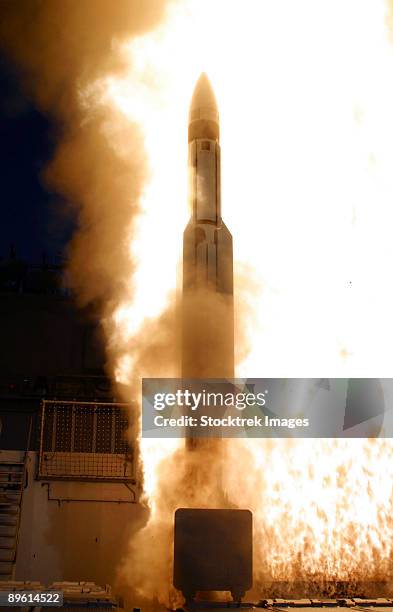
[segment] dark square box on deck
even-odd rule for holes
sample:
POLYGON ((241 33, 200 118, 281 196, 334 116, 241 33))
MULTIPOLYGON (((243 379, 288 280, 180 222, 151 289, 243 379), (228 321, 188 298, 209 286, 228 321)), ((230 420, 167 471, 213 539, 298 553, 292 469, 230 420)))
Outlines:
POLYGON ((252 514, 249 510, 237 509, 195 509, 179 508, 175 514, 174 541, 174 586, 183 593, 186 599, 193 599, 198 591, 230 591, 234 599, 240 599, 252 585, 252 514))

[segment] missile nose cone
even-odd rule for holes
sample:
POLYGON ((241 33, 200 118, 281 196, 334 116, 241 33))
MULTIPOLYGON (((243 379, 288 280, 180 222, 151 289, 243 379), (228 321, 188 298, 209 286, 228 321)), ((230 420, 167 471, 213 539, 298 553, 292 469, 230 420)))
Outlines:
POLYGON ((211 139, 219 141, 219 114, 216 99, 210 82, 206 74, 202 73, 199 78, 194 89, 189 112, 189 141, 196 139, 203 138, 211 139))
POLYGON ((201 115, 206 116, 206 118, 210 118, 218 122, 219 118, 217 104, 215 96, 210 82, 206 74, 202 72, 195 86, 190 107, 190 120, 192 120, 198 112, 198 118, 202 118, 201 115))

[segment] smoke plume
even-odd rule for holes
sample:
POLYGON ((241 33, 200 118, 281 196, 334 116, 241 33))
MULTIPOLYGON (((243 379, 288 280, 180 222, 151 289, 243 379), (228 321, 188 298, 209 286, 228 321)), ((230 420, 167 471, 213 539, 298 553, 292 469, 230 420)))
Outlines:
POLYGON ((29 0, 21 4, 12 0, 5 0, 0 6, 0 46, 14 62, 22 77, 23 86, 41 110, 53 118, 58 134, 58 146, 54 157, 47 168, 43 178, 48 189, 61 195, 71 206, 77 219, 78 229, 69 247, 69 281, 81 305, 94 302, 99 304, 102 312, 109 313, 113 307, 113 299, 129 289, 131 268, 129 240, 135 218, 139 211, 139 199, 147 171, 142 137, 138 126, 129 122, 92 92, 92 86, 108 76, 121 73, 125 66, 120 49, 121 43, 157 25, 164 14, 168 0, 147 0, 142 4, 137 0, 119 0, 114 3, 98 0, 93 3, 75 0, 57 2, 29 0))
MULTIPOLYGON (((41 176, 46 188, 62 197, 75 217, 77 229, 67 249, 66 281, 80 306, 94 305, 106 333, 107 347, 107 369, 114 381, 118 345, 113 340, 113 313, 120 302, 132 299, 134 265, 131 244, 137 218, 140 212, 140 198, 149 171, 140 127, 127 118, 100 95, 102 82, 110 77, 122 75, 129 66, 122 51, 122 44, 158 25, 164 16, 170 0, 147 0, 142 4, 137 0, 120 0, 112 3, 102 0, 93 2, 73 0, 54 2, 43 0, 28 0, 21 5, 13 0, 5 0, 0 6, 0 47, 15 65, 26 94, 31 97, 41 111, 52 118, 57 137, 57 145, 54 156, 41 176)), ((133 352, 143 351, 144 330, 133 348, 133 352)), ((129 387, 123 399, 130 402, 129 387)), ((126 344, 122 352, 130 349, 126 344)))

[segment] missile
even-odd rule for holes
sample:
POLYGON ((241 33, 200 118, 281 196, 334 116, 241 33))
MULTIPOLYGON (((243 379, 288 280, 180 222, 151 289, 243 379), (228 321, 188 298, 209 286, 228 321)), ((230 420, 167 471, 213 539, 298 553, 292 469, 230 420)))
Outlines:
POLYGON ((183 305, 182 378, 234 378, 234 328, 233 305, 233 256, 232 237, 222 218, 221 204, 220 161, 221 156, 219 140, 220 133, 218 108, 214 93, 206 74, 202 73, 195 87, 190 107, 188 128, 189 158, 189 193, 191 217, 183 235, 183 305))

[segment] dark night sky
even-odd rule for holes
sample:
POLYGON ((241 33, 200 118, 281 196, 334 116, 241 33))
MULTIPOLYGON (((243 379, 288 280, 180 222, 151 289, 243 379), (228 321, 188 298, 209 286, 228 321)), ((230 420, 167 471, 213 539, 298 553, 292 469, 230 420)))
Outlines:
POLYGON ((64 249, 72 232, 72 221, 64 215, 64 207, 57 196, 46 191, 40 177, 43 168, 53 153, 55 141, 54 126, 34 106, 32 102, 22 92, 15 69, 0 55, 0 148, 1 194, 0 249, 0 259, 9 256, 10 245, 14 244, 18 257, 33 263, 40 263, 44 251, 50 261, 54 261, 64 249))

